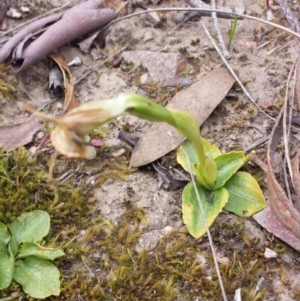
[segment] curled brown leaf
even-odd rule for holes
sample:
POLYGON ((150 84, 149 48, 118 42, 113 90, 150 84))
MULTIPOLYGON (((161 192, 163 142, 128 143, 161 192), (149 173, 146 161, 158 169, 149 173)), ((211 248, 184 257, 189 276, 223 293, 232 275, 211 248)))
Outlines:
POLYGON ((49 53, 67 43, 75 39, 85 35, 103 27, 116 18, 115 12, 109 8, 105 8, 101 9, 102 0, 90 0, 79 4, 71 8, 62 14, 58 14, 44 18, 32 23, 5 44, 0 52, 0 63, 5 61, 9 56, 15 46, 19 44, 14 50, 13 63, 13 71, 18 72, 29 65, 37 61, 49 53), (38 29, 40 35, 35 39, 32 39, 38 29), (52 23, 40 34, 41 29, 50 24, 48 23, 52 23))
MULTIPOLYGON (((282 134, 282 113, 281 113, 272 131, 268 145, 267 152, 267 156, 268 174, 267 178, 269 198, 269 202, 272 209, 278 219, 284 226, 287 229, 295 236, 300 240, 300 213, 295 207, 292 201, 287 197, 285 192, 276 179, 275 174, 273 169, 274 161, 274 155, 282 134)), ((298 199, 300 196, 298 194, 298 199)))

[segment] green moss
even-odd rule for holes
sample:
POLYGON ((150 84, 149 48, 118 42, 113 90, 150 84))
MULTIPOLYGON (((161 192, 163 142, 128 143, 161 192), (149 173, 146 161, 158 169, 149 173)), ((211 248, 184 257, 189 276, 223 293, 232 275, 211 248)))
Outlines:
POLYGON ((0 91, 7 100, 11 100, 15 92, 15 87, 6 83, 6 82, 10 82, 11 83, 16 84, 16 82, 9 74, 11 68, 10 65, 6 64, 0 64, 0 91))
MULTIPOLYGON (((41 158, 33 160, 28 159, 24 148, 11 153, 0 152, 0 221, 7 224, 23 212, 38 209, 46 210, 51 215, 51 234, 47 238, 47 244, 62 248, 67 255, 55 261, 61 272, 62 278, 62 289, 60 297, 50 297, 46 300, 150 300, 178 300, 179 295, 184 300, 221 300, 221 295, 210 251, 205 237, 196 241, 185 231, 174 231, 162 239, 152 252, 143 251, 139 253, 135 250, 135 246, 142 233, 140 225, 148 222, 147 209, 136 207, 134 191, 129 187, 127 193, 128 199, 123 200, 123 206, 127 209, 117 225, 102 218, 92 193, 85 184, 83 188, 76 188, 72 186, 55 182, 48 182, 47 169, 43 166, 41 158)), ((284 271, 284 264, 281 259, 271 260, 264 258, 264 246, 259 246, 259 238, 251 238, 245 233, 243 219, 234 217, 235 222, 223 222, 227 215, 221 214, 211 228, 216 249, 229 259, 228 263, 220 266, 226 291, 229 299, 233 299, 235 288, 242 287, 242 300, 264 300, 271 296, 277 296, 272 287, 273 275, 280 275, 283 282, 287 281, 284 271), (265 276, 264 287, 255 298, 251 299, 260 276, 265 276)), ((267 245, 281 254, 286 253, 288 248, 275 239, 267 245)), ((126 170, 123 164, 116 162, 105 164, 106 168, 124 174, 126 170)), ((9 288, 1 292, 3 299, 20 290, 16 283, 9 288)), ((77 166, 78 162, 69 160, 68 164, 77 166)), ((23 300, 32 300, 22 292, 23 300)), ((291 265, 295 270, 300 266, 291 265)), ((300 294, 296 290, 295 295, 300 294)))

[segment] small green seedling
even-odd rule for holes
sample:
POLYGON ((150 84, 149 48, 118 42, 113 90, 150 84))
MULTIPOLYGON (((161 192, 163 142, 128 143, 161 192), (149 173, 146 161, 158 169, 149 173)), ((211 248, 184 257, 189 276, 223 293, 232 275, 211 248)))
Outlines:
MULTIPOLYGON (((230 24, 230 28, 228 34, 229 34, 228 41, 228 46, 230 46, 235 36, 236 32, 237 23, 238 19, 236 16, 234 19, 229 22, 231 22, 230 24)), ((234 10, 233 11, 234 13, 234 10)))
POLYGON ((22 287, 25 293, 34 298, 42 299, 52 295, 58 296, 60 292, 60 274, 58 270, 51 261, 64 255, 61 250, 42 246, 38 243, 49 233, 50 227, 50 218, 47 212, 39 210, 34 211, 22 214, 14 220, 8 227, 4 224, 0 222, 0 289, 4 289, 10 286, 13 280, 19 283, 22 287))
MULTIPOLYGON (((51 133, 51 141, 57 151, 69 157, 86 157, 87 145, 83 137, 97 127, 116 118, 126 112, 144 119, 157 122, 166 122, 176 128, 178 132, 188 139, 182 146, 182 150, 187 154, 187 158, 191 163, 193 172, 196 177, 198 190, 210 226, 223 208, 242 216, 249 216, 265 207, 266 203, 257 181, 249 174, 244 172, 236 172, 249 161, 251 155, 246 156, 244 152, 231 152, 223 155, 218 148, 202 138, 199 133, 199 124, 192 114, 163 107, 142 96, 128 93, 121 93, 117 98, 86 103, 72 110, 59 120, 44 114, 36 113, 47 120, 53 122, 56 126, 51 133), (207 201, 207 194, 211 202, 207 201)), ((195 195, 195 192, 190 182, 183 191, 183 218, 191 235, 197 238, 206 233, 205 224, 201 217, 200 207, 195 195)), ((187 162, 183 153, 179 151, 178 156, 179 163, 187 170, 187 162)))

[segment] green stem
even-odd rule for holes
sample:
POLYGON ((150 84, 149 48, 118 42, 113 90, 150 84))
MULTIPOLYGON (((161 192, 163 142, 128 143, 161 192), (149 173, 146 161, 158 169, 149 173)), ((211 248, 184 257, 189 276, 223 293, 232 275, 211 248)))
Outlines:
POLYGON ((189 139, 190 139, 195 146, 199 160, 200 166, 205 166, 206 159, 203 145, 202 140, 199 129, 199 125, 197 121, 194 116, 188 113, 172 109, 168 109, 157 104, 151 101, 144 97, 134 94, 124 94, 119 95, 120 98, 125 99, 127 111, 131 114, 147 120, 159 122, 165 122, 176 128, 180 134, 189 139))

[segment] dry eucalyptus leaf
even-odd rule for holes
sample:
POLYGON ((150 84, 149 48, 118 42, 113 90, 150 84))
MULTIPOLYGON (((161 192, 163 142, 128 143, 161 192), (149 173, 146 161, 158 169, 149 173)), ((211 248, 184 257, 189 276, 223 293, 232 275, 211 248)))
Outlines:
MULTIPOLYGON (((205 121, 216 107, 224 98, 231 88, 235 81, 226 68, 216 68, 197 82, 176 94, 168 104, 167 107, 188 112, 194 115, 200 125, 205 121)), ((155 123, 142 135, 133 151, 130 163, 130 165, 136 167, 144 165, 154 161, 175 149, 177 147, 186 139, 172 127, 165 123, 155 123)))
POLYGON ((36 132, 43 128, 43 124, 41 123, 39 118, 35 117, 28 120, 28 121, 16 124, 8 125, 0 127, 0 146, 8 150, 13 150, 21 146, 23 146, 31 142, 33 137, 36 132))
POLYGON ((259 212, 254 215, 253 216, 254 220, 261 226, 267 230, 268 232, 272 233, 277 237, 288 244, 296 250, 300 252, 300 240, 290 231, 280 222, 270 206, 268 206, 268 207, 259 212))
MULTIPOLYGON (((288 197, 282 184, 277 181, 276 174, 276 168, 277 166, 275 158, 278 153, 277 149, 283 135, 284 107, 283 107, 272 130, 267 149, 267 179, 269 200, 268 203, 269 207, 268 207, 252 217, 262 226, 298 251, 300 251, 300 213, 292 200, 288 197)), ((299 158, 300 152, 298 152, 292 161, 292 171, 294 180, 295 192, 299 201, 300 194, 300 185, 299 162, 299 158)), ((289 110, 290 105, 288 102, 287 106, 287 110, 289 110)))
POLYGON ((64 84, 65 94, 64 109, 62 114, 61 117, 67 113, 70 110, 78 106, 79 104, 74 95, 74 83, 72 74, 70 69, 68 65, 59 54, 53 52, 49 54, 50 58, 55 61, 59 68, 62 73, 64 84))
MULTIPOLYGON (((61 118, 69 111, 79 105, 79 103, 75 97, 74 94, 74 83, 72 74, 68 65, 58 53, 53 52, 49 54, 49 56, 58 66, 61 72, 63 80, 63 87, 65 92, 64 107, 63 111, 60 117, 61 118)), ((48 133, 44 138, 39 145, 39 149, 40 148, 47 144, 50 140, 50 136, 48 133)))

